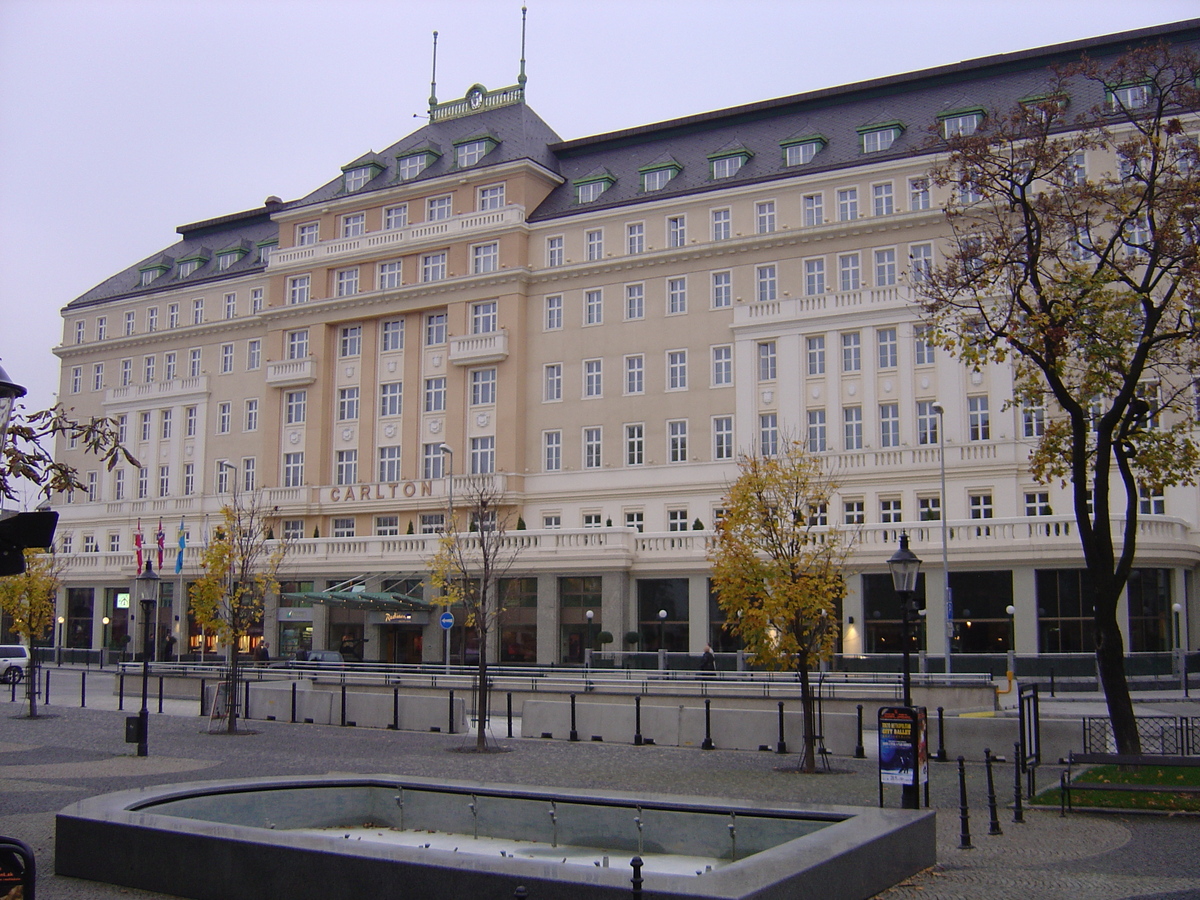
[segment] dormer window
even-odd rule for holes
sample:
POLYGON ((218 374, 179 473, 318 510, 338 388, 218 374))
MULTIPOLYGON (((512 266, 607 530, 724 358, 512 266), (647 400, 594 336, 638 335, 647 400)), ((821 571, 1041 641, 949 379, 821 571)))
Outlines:
POLYGON ((145 268, 140 270, 140 286, 148 286, 162 275, 170 269, 164 266, 154 266, 145 268))
POLYGON ((581 204, 595 201, 615 182, 615 178, 609 174, 574 181, 576 193, 576 202, 581 204))
POLYGON ((437 159, 437 154, 430 150, 426 149, 418 152, 399 157, 397 161, 398 171, 399 180, 409 180, 415 178, 437 159))
POLYGON ((483 137, 469 140, 455 145, 455 160, 458 167, 466 167, 476 164, 496 146, 497 142, 489 137, 483 137))
POLYGON ((903 126, 898 122, 879 124, 861 127, 857 130, 861 137, 863 154, 879 152, 889 149, 902 132, 903 126))
POLYGON ((379 166, 371 164, 362 166, 354 166, 343 171, 344 189, 347 193, 359 190, 372 180, 382 170, 379 166))
POLYGON ((264 265, 268 263, 271 253, 277 246, 277 242, 274 241, 258 244, 259 260, 264 265))
POLYGON ((1070 99, 1064 94, 1028 96, 1018 101, 1025 112, 1035 121, 1044 123, 1064 115, 1070 99))
POLYGON ((228 269, 243 258, 247 251, 241 247, 233 250, 218 253, 218 267, 219 271, 224 271, 228 269))
POLYGON ((939 116, 939 120, 943 137, 947 139, 974 134, 982 123, 984 116, 983 110, 972 109, 956 111, 939 116))
POLYGON ((785 166, 793 166, 807 164, 825 147, 827 142, 823 136, 813 135, 786 142, 781 145, 783 147, 785 166))
POLYGON ((737 151, 710 155, 708 158, 710 162, 710 175, 713 180, 728 178, 734 176, 749 159, 751 155, 749 151, 741 149, 737 151))
POLYGON ((185 278, 196 272, 207 260, 202 257, 193 257, 182 260, 178 263, 178 278, 185 278))
POLYGON ((1143 108, 1150 103, 1150 85, 1145 83, 1121 85, 1107 90, 1107 98, 1109 111, 1131 110, 1143 108))
POLYGON ((638 170, 641 176, 643 192, 651 192, 663 189, 682 169, 677 165, 668 165, 664 166, 648 167, 638 170))

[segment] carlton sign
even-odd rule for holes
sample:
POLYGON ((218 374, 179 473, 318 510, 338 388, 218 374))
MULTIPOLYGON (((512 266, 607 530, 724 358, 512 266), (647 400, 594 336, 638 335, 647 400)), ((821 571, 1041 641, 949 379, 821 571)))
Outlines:
POLYGON ((339 486, 327 488, 329 502, 337 502, 388 500, 433 496, 432 482, 428 481, 404 482, 339 486))

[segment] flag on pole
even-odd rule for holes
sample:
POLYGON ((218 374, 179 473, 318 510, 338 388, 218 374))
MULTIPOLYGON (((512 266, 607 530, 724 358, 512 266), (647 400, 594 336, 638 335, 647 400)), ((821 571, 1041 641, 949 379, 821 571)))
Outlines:
POLYGON ((163 561, 165 549, 165 534, 161 517, 156 535, 157 555, 158 568, 161 572, 163 565, 163 561))
POLYGON ((183 566, 184 554, 186 547, 186 534, 184 524, 184 519, 181 517, 177 540, 178 548, 178 552, 175 567, 175 574, 181 574, 183 566))
POLYGON ((137 528, 134 537, 134 541, 136 552, 137 570, 140 575, 143 568, 143 555, 142 551, 143 543, 143 537, 141 523, 139 517, 137 528))

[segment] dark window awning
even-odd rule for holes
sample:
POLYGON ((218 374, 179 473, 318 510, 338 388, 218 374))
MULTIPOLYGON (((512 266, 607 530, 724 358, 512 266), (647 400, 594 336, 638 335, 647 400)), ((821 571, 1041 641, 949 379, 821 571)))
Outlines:
POLYGON ((433 606, 421 599, 397 592, 378 592, 329 590, 317 592, 289 592, 282 595, 283 599, 293 602, 315 603, 333 607, 381 612, 429 612, 433 606))

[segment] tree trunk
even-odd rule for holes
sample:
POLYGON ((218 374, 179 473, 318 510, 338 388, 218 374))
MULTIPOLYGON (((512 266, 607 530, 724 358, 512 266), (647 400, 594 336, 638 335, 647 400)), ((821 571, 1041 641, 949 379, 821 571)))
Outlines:
POLYGON ((39 670, 38 662, 36 652, 32 646, 32 641, 30 641, 30 658, 26 681, 26 688, 28 692, 29 710, 29 718, 35 718, 38 716, 36 699, 39 670))
POLYGON ((1124 668, 1123 645, 1121 634, 1114 615, 1098 613, 1096 617, 1096 656, 1101 684, 1105 694, 1109 715, 1118 754, 1139 754, 1141 749, 1135 714, 1124 668))
POLYGON ((487 674, 487 635, 485 629, 477 628, 479 648, 478 676, 477 729, 476 751, 481 752, 486 750, 486 731, 489 707, 489 688, 487 674))
POLYGON ((803 754, 801 762, 801 770, 806 773, 816 773, 816 761, 815 757, 816 745, 814 725, 814 706, 809 677, 809 670, 806 658, 800 662, 799 670, 802 693, 802 706, 804 737, 803 742, 803 754))
POLYGON ((228 668, 227 691, 227 710, 228 714, 227 725, 227 732, 232 734, 237 732, 238 688, 239 659, 236 641, 231 643, 230 663, 228 668))

